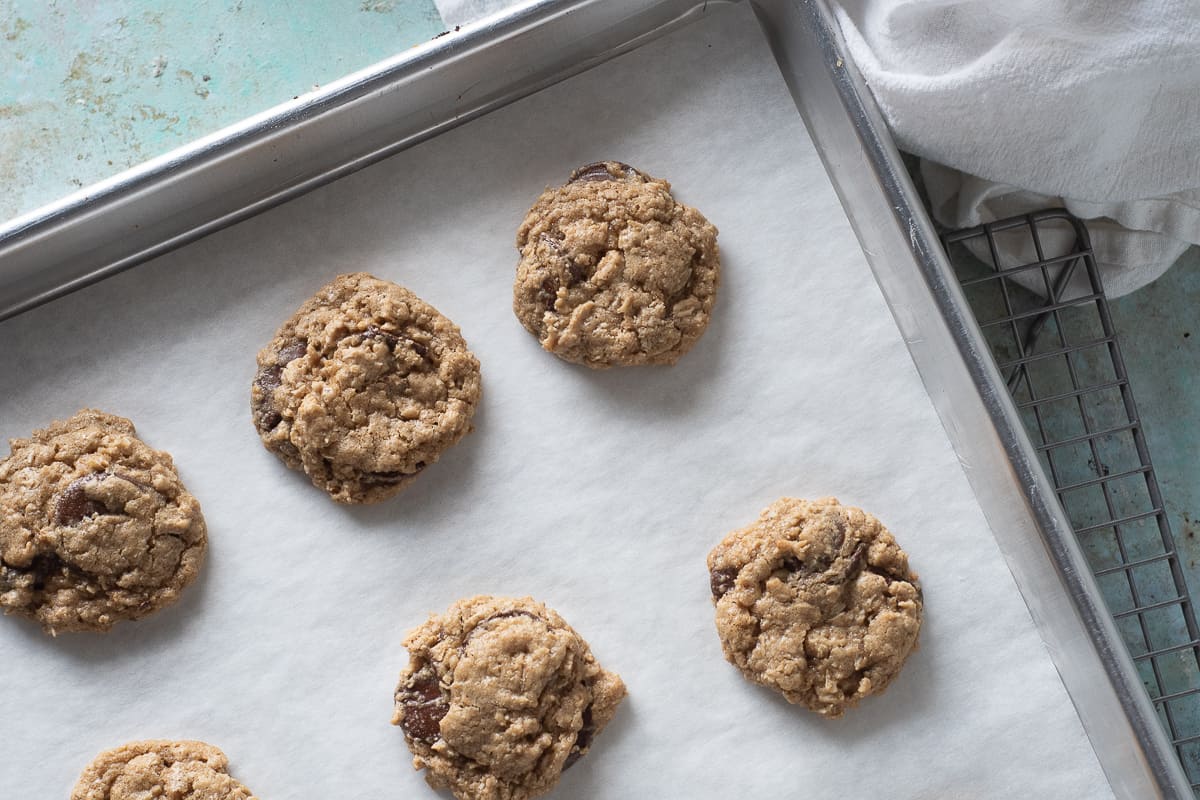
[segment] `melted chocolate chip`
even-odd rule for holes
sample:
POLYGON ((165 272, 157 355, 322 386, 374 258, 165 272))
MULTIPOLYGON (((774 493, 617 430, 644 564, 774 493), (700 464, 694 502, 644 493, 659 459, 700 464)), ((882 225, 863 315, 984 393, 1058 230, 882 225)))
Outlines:
POLYGON ((393 471, 384 471, 364 473, 362 480, 364 483, 374 485, 393 485, 401 482, 408 478, 419 474, 426 466, 425 462, 417 462, 413 472, 393 471))
MULTIPOLYGON (((542 232, 539 239, 554 251, 555 256, 564 264, 567 273, 566 286, 570 287, 584 280, 588 274, 588 267, 578 264, 562 251, 562 240, 542 232)), ((538 298, 540 303, 552 307, 558 286, 551 277, 542 282, 538 298)))
POLYGON ((583 756, 590 747, 596 732, 596 727, 594 723, 591 704, 584 709, 582 716, 582 726, 577 734, 576 739, 569 754, 564 763, 563 769, 569 768, 583 756))
POLYGON ((568 183, 593 181, 629 180, 639 175, 636 169, 622 162, 597 162, 585 165, 575 170, 569 178, 568 183), (608 163, 614 164, 623 174, 613 175, 609 169, 608 163))
POLYGON ((409 474, 401 471, 381 472, 366 472, 362 477, 362 482, 374 485, 390 485, 398 483, 404 480, 409 474))
POLYGON ((56 556, 51 554, 35 556, 30 565, 23 567, 16 567, 0 562, 0 593, 20 588, 32 588, 40 590, 44 587, 45 582, 49 575, 60 570, 63 562, 56 556))
POLYGON ((567 268, 569 277, 568 286, 574 285, 582 281, 587 275, 587 267, 578 264, 573 261, 570 261, 567 268))
MULTIPOLYGON (((818 576, 828 571, 833 564, 837 557, 836 552, 831 552, 822 555, 809 563, 803 561, 793 554, 787 554, 781 560, 781 568, 788 572, 801 577, 818 576)), ((857 549, 852 556, 849 571, 853 572, 857 567, 857 560, 862 555, 857 549)), ((835 538, 836 542, 835 547, 839 549, 844 539, 844 531, 840 531, 835 538)), ((860 545, 860 550, 865 553, 865 545, 860 545)))
POLYGON ((710 572, 710 586, 713 597, 718 600, 735 586, 738 570, 731 568, 722 568, 710 572))
POLYGON ((381 329, 375 326, 370 326, 360 335, 365 339, 373 339, 384 342, 390 348, 394 349, 400 340, 399 336, 395 334, 381 329))
POLYGON ((254 380, 254 384, 259 387, 268 395, 280 386, 282 367, 278 365, 269 365, 259 369, 254 380))
POLYGON ((282 369, 292 361, 303 356, 307 351, 307 343, 301 340, 297 340, 282 348, 277 354, 274 364, 262 367, 258 372, 254 382, 269 394, 280 385, 282 369))
POLYGON ((368 327, 363 332, 354 335, 361 336, 364 341, 370 339, 383 342, 393 352, 402 341, 410 347, 420 358, 424 359, 428 358, 428 347, 402 334, 392 333, 373 325, 368 327))
POLYGON ((276 361, 279 366, 285 366, 292 361, 305 355, 307 351, 307 342, 303 340, 296 340, 279 351, 276 361))
POLYGON ((283 367, 307 353, 307 341, 297 340, 280 349, 276 356, 275 363, 259 368, 253 383, 262 390, 263 398, 258 408, 259 416, 258 423, 261 430, 268 431, 274 429, 282 420, 282 416, 273 406, 271 399, 273 393, 281 384, 281 376, 283 367))
POLYGON ((413 739, 432 744, 440 737, 440 722, 450 709, 448 699, 442 690, 436 675, 430 667, 426 667, 416 673, 398 693, 398 700, 405 712, 401 725, 406 734, 413 739))
POLYGON ((108 474, 103 472, 84 476, 73 481, 59 496, 56 502, 53 515, 53 520, 55 524, 63 526, 75 525, 84 519, 94 515, 108 513, 109 509, 102 503, 91 499, 87 496, 85 487, 87 483, 101 480, 108 474))
POLYGON ((36 592, 44 589, 46 583, 50 576, 61 573, 66 565, 56 554, 43 554, 35 557, 27 571, 33 578, 32 587, 36 592))

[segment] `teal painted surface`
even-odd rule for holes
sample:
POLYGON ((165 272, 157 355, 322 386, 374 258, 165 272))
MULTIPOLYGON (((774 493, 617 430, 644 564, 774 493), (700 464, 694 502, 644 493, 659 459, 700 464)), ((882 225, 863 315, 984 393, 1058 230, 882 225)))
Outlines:
MULTIPOLYGON (((1116 332, 1183 572, 1193 598, 1200 598, 1200 249, 1193 248, 1157 282, 1108 304, 1113 328, 1116 332)), ((1148 512, 1155 507, 1142 474, 1134 473, 1141 463, 1129 430, 1100 436, 1094 444, 1081 442, 1059 445, 1040 455, 1044 466, 1055 471, 1058 486, 1078 486, 1062 493, 1062 502, 1100 584, 1100 588, 1134 657, 1186 643, 1190 640, 1179 606, 1170 602, 1177 594, 1167 562, 1154 559, 1166 552, 1157 522, 1151 518, 1125 523, 1116 528, 1107 522, 1148 512), (1123 613, 1161 603, 1165 605, 1136 616, 1123 613), (1120 565, 1146 561, 1125 574, 1120 565)), ((1099 387, 1117 379, 1106 343, 1090 346, 1066 356, 1053 354, 1061 348, 1102 341, 1105 334, 1095 302, 1067 308, 1046 321, 1029 352, 1048 356, 1029 364, 1028 381, 1020 381, 1012 393, 1018 404, 1062 395, 1076 386, 1099 387)), ((1041 403, 1038 409, 1022 408, 1023 421, 1034 442, 1062 442, 1085 435, 1084 413, 1092 432, 1124 426, 1128 418, 1120 390, 1112 387, 1041 403)), ((1170 695, 1197 687, 1197 659, 1186 646, 1135 664, 1151 696, 1170 695)), ((994 279, 964 289, 980 323, 1007 317, 1004 295, 994 279)), ((1193 695, 1167 701, 1176 738, 1200 735, 1200 699, 1193 695)), ((1001 364, 1019 357, 1016 335, 1009 325, 983 326, 995 359, 1001 364)), ((957 245, 950 253, 963 280, 991 275, 991 270, 957 245)), ((1016 313, 1040 309, 1044 299, 1010 284, 1008 300, 1016 313)), ((1193 780, 1200 779, 1200 742, 1185 745, 1184 766, 1193 780)))
POLYGON ((1145 430, 1174 534, 1188 577, 1193 596, 1200 598, 1200 248, 1192 248, 1158 281, 1130 295, 1112 301, 1110 306, 1115 328, 1119 331, 1130 377, 1145 424, 1145 430))
POLYGON ((427 40, 444 29, 433 0, 307 0, 295 3, 261 0, 0 0, 0 219, 11 218, 232 123, 427 40))
MULTIPOLYGON (((1119 331, 1130 380, 1133 386, 1175 542, 1193 600, 1200 599, 1200 248, 1192 248, 1158 281, 1110 304, 1115 329, 1119 331)), ((1185 652, 1160 659, 1167 691, 1194 686, 1196 662, 1185 652)), ((1200 711, 1190 697, 1170 702, 1180 736, 1200 735, 1200 711)), ((1151 632, 1176 642, 1187 640, 1178 615, 1163 611, 1153 621, 1163 628, 1151 632)), ((1200 779, 1200 742, 1186 746, 1189 758, 1184 759, 1192 780, 1200 779)))

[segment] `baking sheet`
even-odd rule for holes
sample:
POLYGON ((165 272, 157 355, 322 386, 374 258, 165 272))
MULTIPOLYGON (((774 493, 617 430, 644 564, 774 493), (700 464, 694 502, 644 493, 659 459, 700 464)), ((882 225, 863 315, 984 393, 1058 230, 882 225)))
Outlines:
POLYGON ((107 635, 47 637, 20 619, 0 623, 1 693, 9 735, 0 764, 4 796, 63 797, 86 762, 102 748, 145 737, 200 737, 227 750, 236 775, 263 797, 431 797, 389 718, 404 632, 460 597, 476 593, 531 594, 557 608, 627 682, 631 695, 592 752, 565 775, 556 797, 896 796, 905 797, 1111 796, 1085 736, 980 512, 749 10, 719 9, 706 20, 246 223, 0 325, 0 436, 15 437, 88 404, 131 417, 149 444, 172 452, 209 522, 211 550, 204 573, 176 607, 107 635), (335 273, 361 269, 404 283, 456 321, 483 364, 484 396, 475 431, 394 502, 358 510, 335 506, 260 447, 248 418, 255 352, 299 303, 335 273), (745 681, 720 657, 703 558, 716 541, 783 494, 836 496, 876 513, 896 534, 923 578, 928 611, 921 646, 893 687, 836 722, 820 719, 745 681), (725 277, 711 329, 677 367, 595 373, 551 358, 516 322, 509 308, 516 228, 536 194, 579 163, 617 157, 673 181, 680 199, 699 208, 720 228, 725 277))

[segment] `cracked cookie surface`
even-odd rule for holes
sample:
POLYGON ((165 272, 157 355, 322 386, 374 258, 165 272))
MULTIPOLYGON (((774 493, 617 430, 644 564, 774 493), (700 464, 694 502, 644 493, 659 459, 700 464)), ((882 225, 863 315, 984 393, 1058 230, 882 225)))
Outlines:
POLYGON ((70 800, 148 800, 153 797, 174 800, 256 800, 255 795, 227 773, 228 762, 224 753, 211 745, 197 741, 150 740, 129 743, 100 754, 85 769, 72 792, 70 800))
POLYGON ((595 736, 609 723, 626 691, 620 677, 599 667, 586 642, 554 611, 534 600, 478 596, 457 602, 444 615, 436 615, 409 634, 404 643, 411 656, 396 689, 393 723, 400 726, 414 755, 414 768, 426 770, 426 780, 433 788, 449 788, 459 800, 522 800, 546 793, 558 782, 561 772, 589 750, 595 736))
POLYGON ((138 619, 174 602, 200 570, 207 542, 205 523, 198 502, 184 487, 169 455, 143 444, 129 419, 86 408, 66 421, 58 421, 24 439, 11 440, 11 455, 0 463, 0 605, 6 613, 32 618, 51 634, 64 631, 106 631, 118 620, 138 619))
POLYGON ((471 420, 480 396, 480 363, 470 351, 457 326, 407 289, 364 273, 340 275, 301 306, 257 356, 258 370, 250 392, 253 421, 265 446, 291 468, 304 471, 315 485, 340 503, 371 503, 391 497, 413 482, 418 474, 471 430, 471 420))
POLYGON ((764 510, 755 523, 731 533, 708 554, 710 585, 716 610, 716 626, 726 658, 750 680, 781 692, 790 703, 802 704, 826 717, 838 717, 866 696, 882 692, 898 673, 917 643, 924 606, 918 579, 891 533, 874 516, 830 498, 813 501, 782 498, 764 510))
POLYGON ((524 327, 538 338, 545 349, 570 362, 601 368, 621 365, 672 364, 696 342, 707 326, 721 275, 716 228, 696 210, 675 201, 668 181, 653 178, 621 162, 609 161, 580 167, 565 186, 545 190, 529 211, 516 236, 520 257, 514 285, 513 310, 524 327))

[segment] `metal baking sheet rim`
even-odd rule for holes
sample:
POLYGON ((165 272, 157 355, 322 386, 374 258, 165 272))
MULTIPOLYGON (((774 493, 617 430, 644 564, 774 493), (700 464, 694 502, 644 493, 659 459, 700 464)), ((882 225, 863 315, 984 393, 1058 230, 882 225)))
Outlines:
MULTIPOLYGON (((826 0, 741 0, 752 5, 952 443, 1117 797, 1191 798, 1193 793, 1116 630, 1063 512, 1045 476, 872 97, 850 60, 826 0)), ((202 139, 0 226, 0 321, 223 228, 629 50, 733 0, 534 0, 506 13, 480 21, 202 139)))

